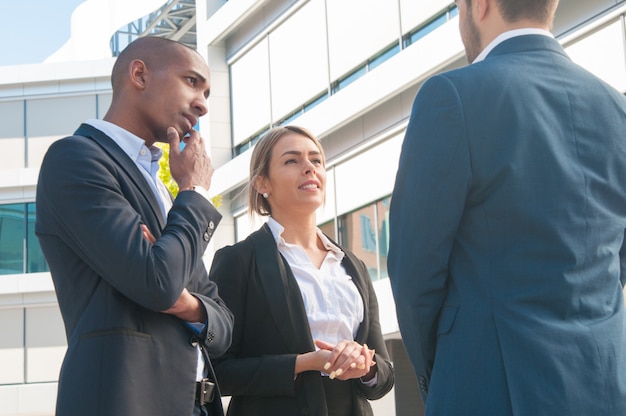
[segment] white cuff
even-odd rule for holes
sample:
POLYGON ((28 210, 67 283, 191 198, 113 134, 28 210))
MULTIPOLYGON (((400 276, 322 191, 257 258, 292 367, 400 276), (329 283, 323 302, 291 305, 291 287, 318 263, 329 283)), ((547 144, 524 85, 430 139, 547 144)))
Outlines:
POLYGON ((194 186, 193 185, 192 190, 198 193, 204 197, 207 201, 211 202, 211 199, 209 195, 208 190, 200 186, 194 186))

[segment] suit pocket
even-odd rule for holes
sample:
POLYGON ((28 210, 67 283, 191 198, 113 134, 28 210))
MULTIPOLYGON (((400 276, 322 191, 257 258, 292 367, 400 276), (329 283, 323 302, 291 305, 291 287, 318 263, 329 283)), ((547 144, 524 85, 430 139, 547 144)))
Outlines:
POLYGON ((125 328, 108 328, 110 329, 105 329, 94 331, 80 335, 80 339, 83 340, 100 337, 121 336, 127 336, 136 337, 148 340, 151 340, 151 334, 136 331, 131 329, 125 328))
POLYGON ((455 320, 458 309, 458 306, 450 306, 448 305, 443 308, 440 314, 438 325, 437 335, 443 335, 447 333, 451 330, 455 320))

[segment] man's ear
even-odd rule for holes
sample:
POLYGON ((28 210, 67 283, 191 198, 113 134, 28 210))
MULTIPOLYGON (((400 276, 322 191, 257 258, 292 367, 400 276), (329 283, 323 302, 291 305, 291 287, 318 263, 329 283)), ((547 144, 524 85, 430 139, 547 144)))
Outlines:
POLYGON ((480 21, 484 20, 488 14, 492 9, 496 5, 492 4, 495 0, 474 0, 472 5, 474 8, 473 13, 476 19, 480 21))
POLYGON ((129 75, 131 84, 136 88, 141 89, 145 88, 147 68, 144 62, 141 60, 136 59, 131 62, 129 66, 129 75))

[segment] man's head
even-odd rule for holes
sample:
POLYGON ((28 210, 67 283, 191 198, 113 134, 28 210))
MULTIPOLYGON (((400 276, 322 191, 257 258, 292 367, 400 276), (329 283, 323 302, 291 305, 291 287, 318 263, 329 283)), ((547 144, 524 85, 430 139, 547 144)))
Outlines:
POLYGON ((206 100, 210 92, 209 68, 201 56, 194 50, 180 43, 159 37, 142 37, 129 44, 122 52, 113 67, 111 79, 113 94, 111 106, 104 119, 125 128, 145 140, 148 146, 157 141, 166 141, 168 127, 174 127, 181 137, 188 132, 207 111, 206 100))
POLYGON ((500 34, 510 30, 525 28, 538 28, 550 30, 552 26, 554 16, 559 0, 456 0, 459 11, 459 28, 464 45, 468 62, 472 62, 488 44, 500 34))

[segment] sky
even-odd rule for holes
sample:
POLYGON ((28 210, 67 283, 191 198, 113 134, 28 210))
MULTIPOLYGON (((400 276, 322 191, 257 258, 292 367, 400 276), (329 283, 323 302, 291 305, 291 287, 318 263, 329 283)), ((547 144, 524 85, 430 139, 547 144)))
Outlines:
POLYGON ((70 21, 71 15, 75 8, 86 0, 0 0, 0 12, 3 18, 0 27, 0 66, 40 63, 55 52, 70 38, 70 21))

